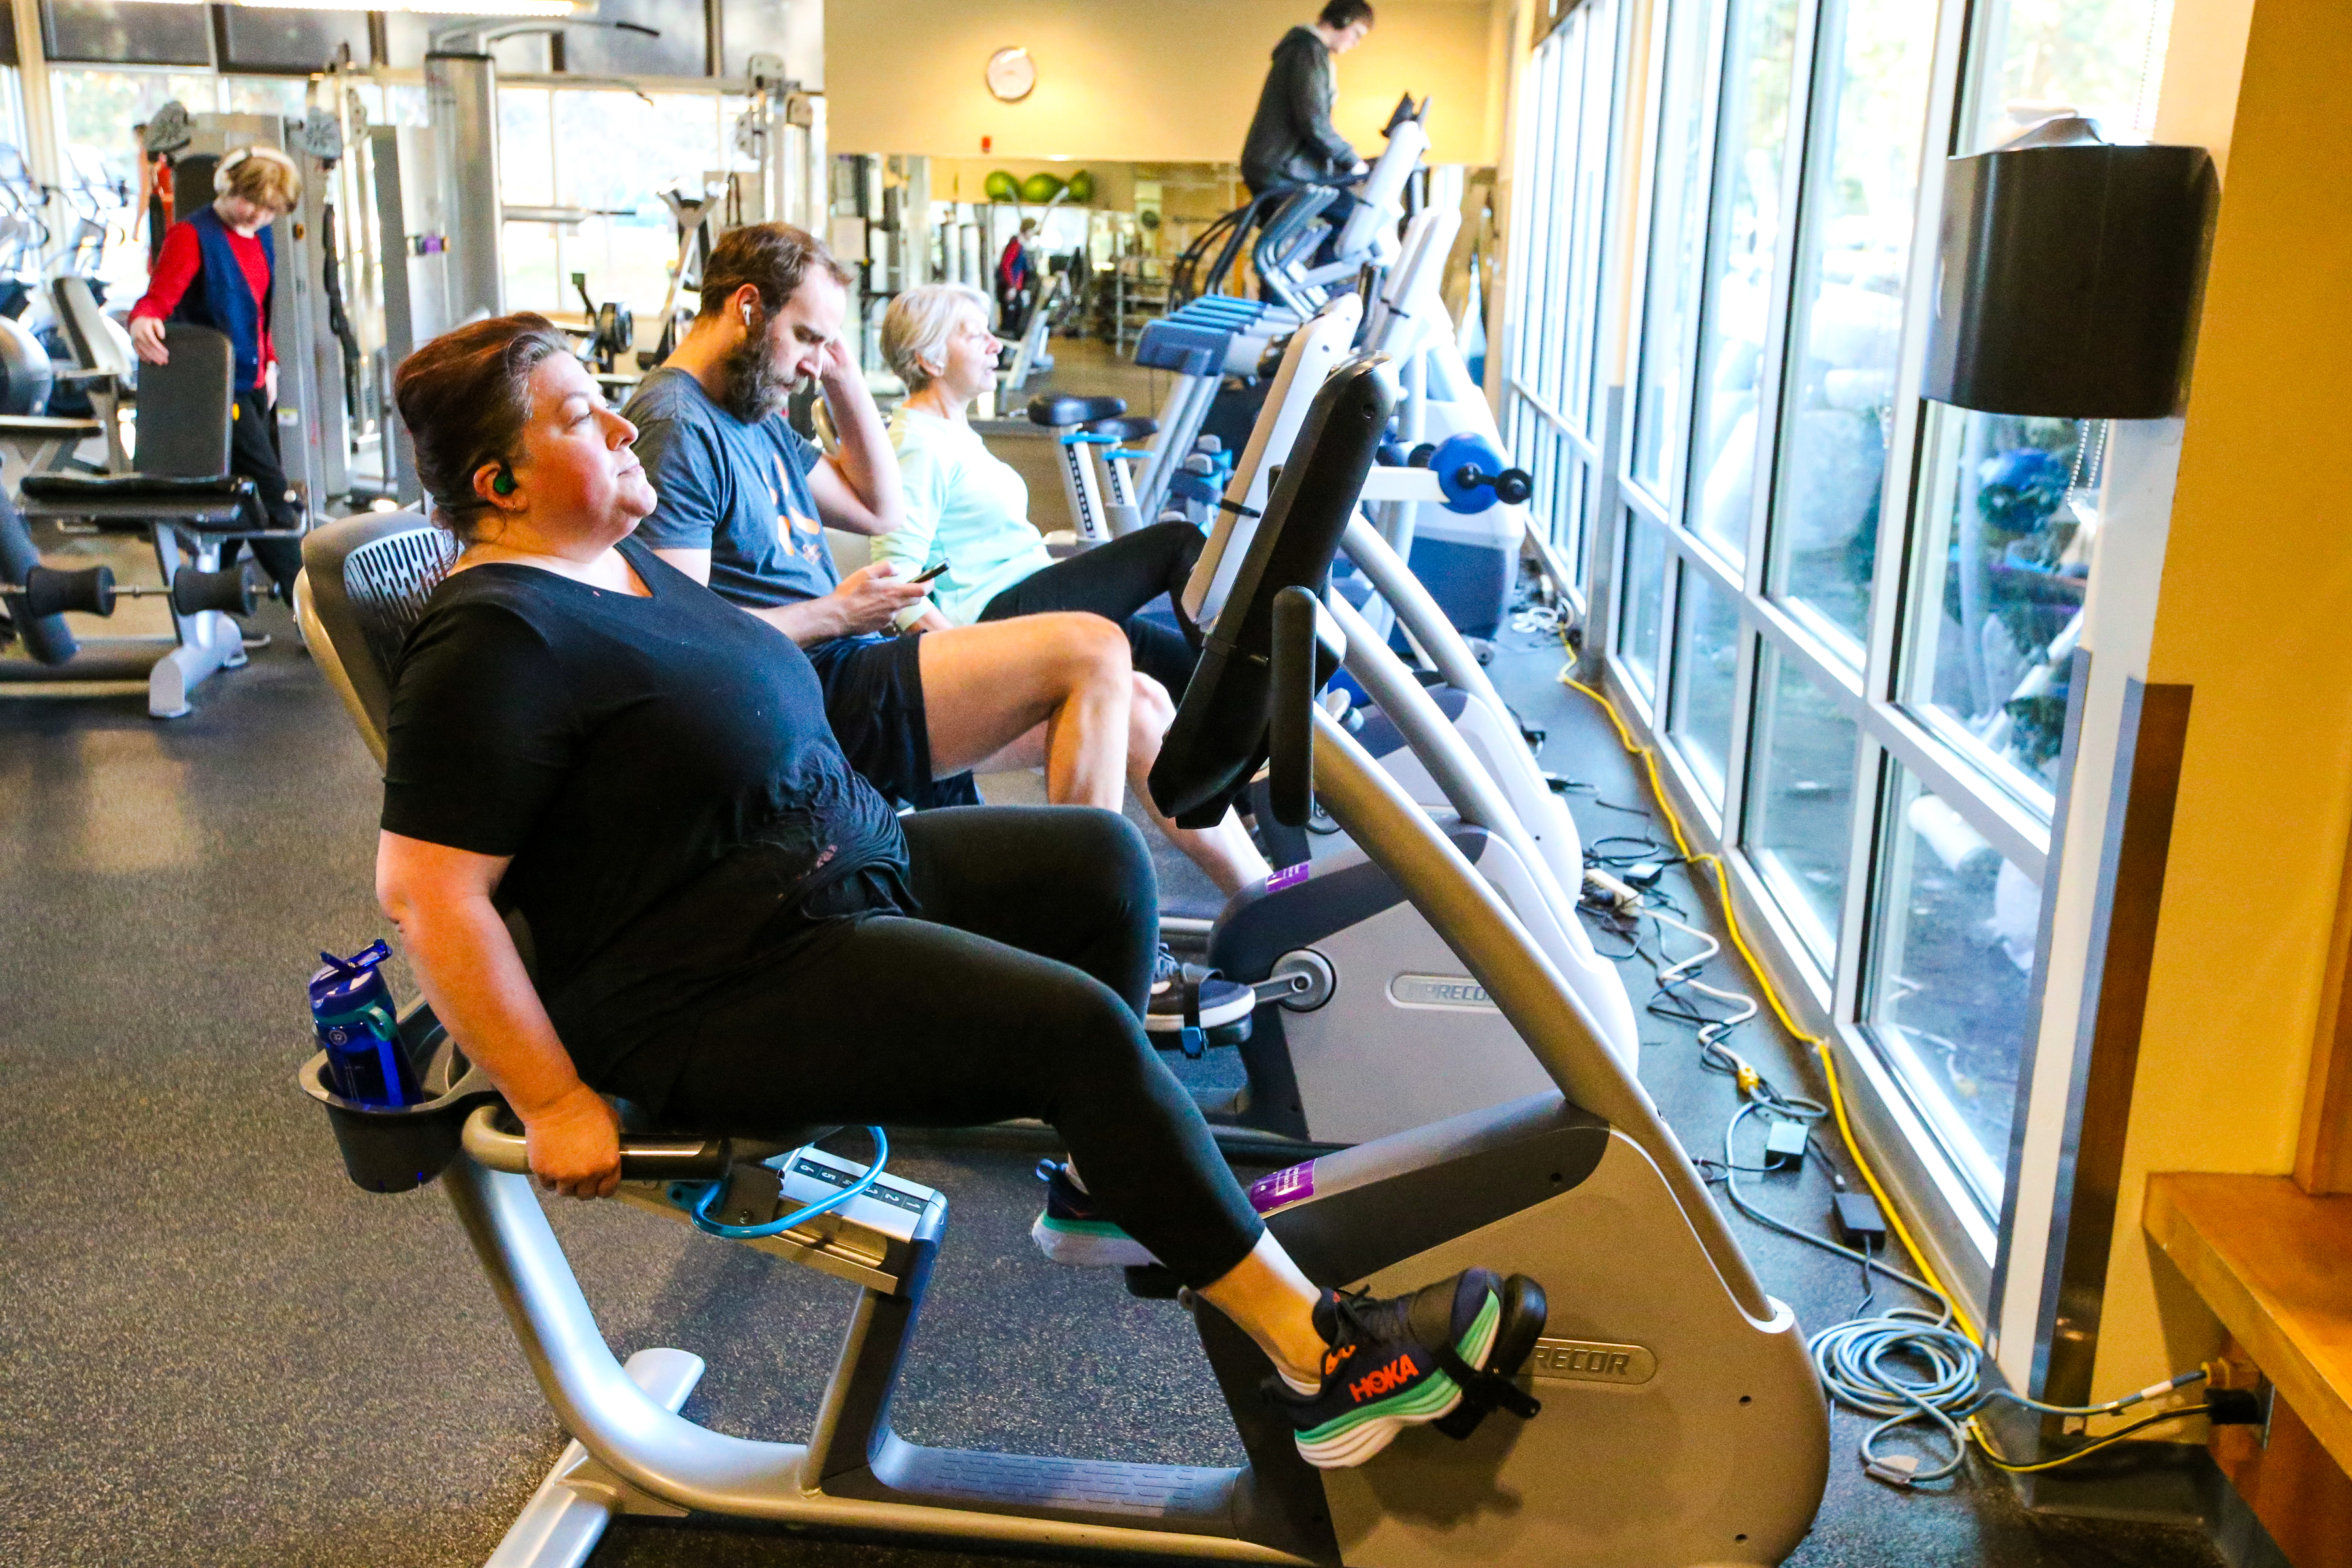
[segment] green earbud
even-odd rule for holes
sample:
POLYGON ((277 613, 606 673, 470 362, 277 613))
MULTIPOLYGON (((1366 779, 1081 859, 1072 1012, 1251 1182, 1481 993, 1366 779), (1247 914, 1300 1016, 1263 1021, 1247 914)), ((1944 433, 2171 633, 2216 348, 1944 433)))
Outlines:
POLYGON ((502 467, 493 479, 491 485, 492 493, 501 496, 511 495, 517 487, 510 471, 502 467))

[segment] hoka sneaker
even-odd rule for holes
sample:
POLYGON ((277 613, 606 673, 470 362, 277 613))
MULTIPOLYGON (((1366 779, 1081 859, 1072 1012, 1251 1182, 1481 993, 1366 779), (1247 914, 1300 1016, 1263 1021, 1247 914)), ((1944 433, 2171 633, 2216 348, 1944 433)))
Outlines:
POLYGON ((1045 1159, 1036 1166, 1036 1176, 1047 1185, 1046 1205, 1032 1226, 1032 1240, 1049 1260, 1077 1267, 1139 1267, 1157 1263, 1152 1255, 1119 1226, 1102 1216, 1091 1194, 1076 1180, 1066 1163, 1045 1159))
MULTIPOLYGON (((1377 1300, 1365 1294, 1326 1293, 1315 1310, 1316 1326, 1328 1342, 1321 1388, 1310 1397, 1295 1394, 1279 1377, 1269 1380, 1267 1394, 1291 1416, 1299 1452, 1315 1468, 1331 1469, 1360 1466, 1382 1450, 1405 1426, 1440 1422, 1465 1407, 1504 1407, 1525 1419, 1540 1407, 1508 1379, 1517 1367, 1496 1364, 1497 1344, 1531 1348, 1541 1329, 1546 1308, 1539 1287, 1519 1276, 1507 1282, 1490 1269, 1473 1268, 1402 1297, 1377 1300)), ((1448 1425, 1449 1435, 1465 1436, 1474 1420, 1448 1425)))
POLYGON ((1187 1056, 1197 1058, 1205 1044, 1232 1044, 1248 1037, 1247 1025, 1257 1003, 1252 988, 1228 980, 1202 966, 1180 963, 1164 943, 1159 949, 1144 1024, 1162 1049, 1181 1046, 1187 1056), (1171 1041, 1164 1037, 1172 1034, 1181 1037, 1171 1041))

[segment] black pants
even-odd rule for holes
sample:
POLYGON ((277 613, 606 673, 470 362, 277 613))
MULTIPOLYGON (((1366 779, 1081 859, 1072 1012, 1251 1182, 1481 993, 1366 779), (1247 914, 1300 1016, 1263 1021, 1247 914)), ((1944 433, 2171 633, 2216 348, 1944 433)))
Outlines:
MULTIPOLYGON (((286 499, 289 487, 279 457, 275 414, 259 388, 237 391, 231 426, 230 472, 252 479, 274 527, 298 531, 302 521, 296 504, 286 499)), ((302 566, 299 538, 281 539, 224 540, 221 546, 220 565, 225 571, 236 559, 240 544, 249 544, 253 554, 282 593, 289 596, 293 584, 302 566)))
POLYGON ((1087 807, 948 808, 902 818, 919 918, 872 915, 828 931, 774 969, 723 987, 675 1037, 638 1048, 597 1087, 652 1100, 678 1126, 744 1133, 811 1121, 958 1127, 1034 1116, 1055 1126, 1103 1209, 1187 1283, 1198 1288, 1223 1277, 1254 1247, 1264 1226, 1216 1149, 1194 1103, 1162 1063, 1139 1023, 1157 943, 1157 894, 1150 855, 1134 828, 1118 815, 1087 807))
POLYGON ((1140 619, 1137 613, 1165 593, 1181 605, 1182 593, 1206 540, 1199 529, 1187 522, 1157 523, 1087 550, 1037 572, 995 595, 980 614, 982 623, 1031 614, 1073 611, 1090 612, 1119 624, 1128 635, 1135 666, 1180 699, 1197 661, 1197 650, 1185 637, 1156 623, 1140 619))

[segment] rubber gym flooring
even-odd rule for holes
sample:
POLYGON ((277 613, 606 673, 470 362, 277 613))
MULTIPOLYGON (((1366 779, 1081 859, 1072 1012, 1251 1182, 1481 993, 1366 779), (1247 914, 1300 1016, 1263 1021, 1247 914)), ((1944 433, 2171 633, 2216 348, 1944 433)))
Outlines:
MULTIPOLYGON (((173 1563, 397 1567, 482 1562, 564 1444, 438 1191, 375 1197, 344 1182, 324 1120, 291 1082, 310 1047, 301 984, 321 946, 348 952, 389 931, 370 896, 376 776, 338 704, 274 607, 256 619, 277 643, 200 691, 193 717, 157 724, 135 697, 0 698, 0 1561, 24 1565, 173 1563)), ((1215 1464, 1239 1458, 1187 1321, 1173 1304, 1129 1300, 1117 1277, 1048 1266, 1029 1247, 1035 1152, 980 1140, 899 1145, 892 1168, 950 1194, 954 1218, 895 1414, 909 1438, 983 1448, 1215 1464)), ((710 1360, 688 1413, 725 1432, 785 1437, 805 1434, 851 1299, 848 1287, 616 1205, 562 1203, 554 1222, 617 1350, 678 1344, 710 1360)), ((1828 1499, 1794 1563, 1815 1568, 1938 1563, 2063 1568, 2217 1563, 2197 1530, 2029 1516, 1985 1471, 1906 1496, 1864 1479, 1852 1455, 1862 1423, 1839 1415, 1828 1499)), ((624 1521, 593 1559, 598 1566, 776 1563, 943 1568, 963 1553, 624 1521)), ((1546 763, 1622 805, 1643 798, 1597 714, 1551 680, 1558 651, 1529 637, 1497 661, 1507 695, 1549 733, 1546 763)), ((1690 1147, 1710 1152, 1733 1103, 1729 1080, 1700 1071, 1687 1029, 1644 1016, 1644 1077, 1690 1147)), ((1734 1221, 1767 1282, 1811 1327, 1850 1314, 1861 1296, 1853 1269, 1734 1221)), ((1812 1169, 1765 1191, 1779 1213, 1818 1223, 1827 1183, 1812 1169)), ((1801 1086, 1790 1052, 1751 1028, 1746 1048, 1786 1084, 1801 1086)), ((1641 829, 1636 818, 1577 800, 1587 835, 1641 829)), ((1651 988, 1638 965, 1625 975, 1638 1004, 1651 988)))

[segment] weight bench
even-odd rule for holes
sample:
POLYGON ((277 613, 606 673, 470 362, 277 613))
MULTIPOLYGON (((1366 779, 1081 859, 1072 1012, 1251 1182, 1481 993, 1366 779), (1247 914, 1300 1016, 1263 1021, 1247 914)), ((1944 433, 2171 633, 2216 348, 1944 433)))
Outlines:
MULTIPOLYGON (((19 560, 0 574, 15 629, 33 661, 0 663, 0 680, 147 680, 151 717, 174 719, 189 712, 189 691, 215 671, 246 663, 242 632, 231 617, 251 615, 255 598, 242 573, 217 570, 222 541, 235 537, 279 537, 251 479, 229 473, 235 353, 226 336, 205 327, 175 323, 167 328, 168 364, 146 366, 136 420, 139 468, 100 475, 56 472, 27 475, 21 487, 23 518, 142 529, 150 534, 163 587, 118 589, 107 566, 61 573, 19 560), (110 638, 79 644, 61 617, 68 610, 109 616, 117 596, 167 596, 174 623, 172 638, 110 638)), ((60 303, 89 296, 63 287, 79 279, 58 279, 60 303)))

